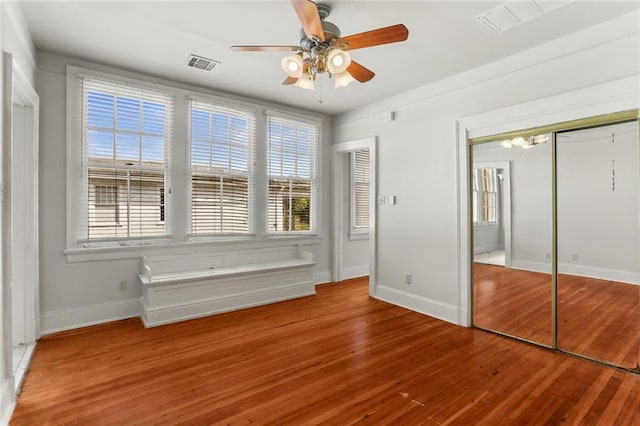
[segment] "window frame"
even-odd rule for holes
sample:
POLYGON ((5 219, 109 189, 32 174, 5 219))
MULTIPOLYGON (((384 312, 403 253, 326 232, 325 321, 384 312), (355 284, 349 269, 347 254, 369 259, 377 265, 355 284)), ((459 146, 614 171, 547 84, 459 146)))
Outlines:
POLYGON ((265 112, 265 143, 264 147, 266 176, 266 183, 265 194, 267 202, 264 218, 265 233, 267 237, 276 238, 291 236, 317 236, 321 235, 321 226, 318 217, 319 206, 321 205, 321 184, 322 156, 321 152, 322 130, 322 123, 320 119, 282 111, 267 109, 265 112), (271 178, 287 180, 287 177, 281 176, 270 175, 269 170, 269 124, 271 116, 280 121, 299 124, 302 127, 312 127, 315 131, 315 141, 311 141, 310 175, 310 192, 311 196, 309 210, 309 230, 289 231, 281 231, 275 232, 270 230, 269 221, 269 183, 271 178))
POLYGON ((366 187, 367 202, 366 206, 368 211, 370 204, 370 189, 371 185, 370 178, 370 148, 361 148, 350 152, 350 166, 349 170, 350 178, 350 193, 349 236, 350 240, 355 240, 368 239, 369 237, 371 223, 367 227, 357 226, 356 213, 357 215, 357 191, 358 191, 356 179, 356 153, 359 151, 367 151, 368 155, 367 167, 367 171, 366 175, 367 179, 367 189, 366 187))
MULTIPOLYGON (((132 245, 165 244, 171 240, 170 221, 165 221, 163 235, 88 239, 87 233, 89 224, 88 215, 89 164, 84 138, 84 90, 83 79, 102 81, 108 84, 133 87, 134 89, 154 92, 166 96, 169 108, 165 134, 164 159, 163 167, 154 169, 162 172, 164 176, 163 188, 171 188, 171 169, 174 138, 173 125, 175 121, 175 96, 166 86, 154 84, 141 80, 69 65, 67 69, 67 121, 67 212, 66 216, 67 230, 67 250, 77 248, 83 249, 132 245)), ((136 171, 146 169, 142 166, 132 167, 125 165, 107 165, 107 168, 136 171)), ((169 202, 169 194, 165 193, 165 208, 169 202)))
POLYGON ((473 178, 471 189, 472 197, 472 209, 471 214, 472 218, 472 222, 475 227, 496 227, 501 225, 502 218, 500 214, 501 210, 500 197, 500 184, 499 180, 498 169, 494 167, 487 167, 480 165, 480 167, 472 168, 473 178), (490 194, 494 194, 495 198, 495 221, 485 221, 480 219, 485 216, 484 210, 489 209, 484 203, 484 198, 490 194), (489 170, 495 191, 487 191, 482 174, 484 170, 489 170))
POLYGON ((324 181, 329 178, 323 169, 323 126, 328 117, 312 112, 301 112, 279 106, 273 110, 271 105, 252 99, 220 93, 190 85, 182 85, 166 80, 103 66, 89 68, 73 65, 66 65, 66 192, 66 243, 63 251, 69 263, 111 259, 130 259, 150 253, 161 253, 190 248, 222 250, 227 249, 280 246, 290 244, 320 244, 324 237, 322 233, 325 216, 329 212, 322 202, 324 181), (98 241, 80 242, 77 236, 82 235, 81 222, 75 214, 79 202, 86 202, 87 192, 82 186, 83 169, 82 158, 82 128, 79 124, 82 117, 82 103, 78 95, 81 85, 81 76, 117 83, 133 85, 140 88, 166 93, 173 97, 173 126, 172 143, 166 158, 167 164, 165 171, 165 235, 161 237, 135 238, 112 241, 98 241), (251 235, 190 236, 190 178, 187 170, 190 166, 189 149, 187 145, 188 117, 187 103, 190 96, 206 101, 213 100, 244 109, 255 109, 255 177, 254 188, 255 196, 254 231, 251 235), (286 119, 314 124, 317 130, 316 171, 314 202, 312 208, 314 233, 269 234, 267 226, 268 208, 267 162, 266 158, 267 132, 266 118, 268 114, 278 115, 286 119))
MULTIPOLYGON (((256 108, 248 104, 238 102, 234 102, 224 98, 199 94, 189 94, 187 98, 187 125, 188 135, 186 143, 187 147, 187 166, 189 178, 186 212, 187 212, 187 240, 192 241, 218 240, 222 238, 239 239, 252 238, 256 236, 256 179, 257 121, 257 113, 256 108), (251 126, 247 150, 248 157, 247 161, 248 197, 248 229, 246 233, 193 233, 193 174, 191 156, 192 141, 191 130, 192 102, 208 104, 214 109, 226 109, 250 115, 252 121, 248 124, 251 126)), ((227 172, 217 173, 211 173, 211 176, 233 177, 235 173, 227 172)))

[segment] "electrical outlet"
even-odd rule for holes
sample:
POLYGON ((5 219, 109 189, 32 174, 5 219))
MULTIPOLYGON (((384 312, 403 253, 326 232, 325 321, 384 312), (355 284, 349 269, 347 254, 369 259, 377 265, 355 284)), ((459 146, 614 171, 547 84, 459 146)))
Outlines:
POLYGON ((411 285, 412 283, 412 274, 410 273, 406 273, 405 278, 405 280, 407 285, 411 285))
POLYGON ((125 280, 119 282, 119 291, 121 291, 122 292, 127 290, 127 281, 125 280))
POLYGON ((545 258, 548 259, 552 258, 551 257, 551 253, 549 252, 548 252, 545 254, 545 258))
POLYGON ((579 259, 579 255, 575 253, 571 255, 572 262, 573 261, 578 261, 579 259))

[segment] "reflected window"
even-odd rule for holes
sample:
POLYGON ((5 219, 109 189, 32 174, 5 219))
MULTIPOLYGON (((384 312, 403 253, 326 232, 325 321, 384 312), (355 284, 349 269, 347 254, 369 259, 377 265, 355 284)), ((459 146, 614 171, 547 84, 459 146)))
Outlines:
POLYGON ((474 169, 473 176, 473 220, 474 224, 495 224, 499 223, 499 207, 498 184, 499 174, 495 168, 481 168, 479 169, 474 169))

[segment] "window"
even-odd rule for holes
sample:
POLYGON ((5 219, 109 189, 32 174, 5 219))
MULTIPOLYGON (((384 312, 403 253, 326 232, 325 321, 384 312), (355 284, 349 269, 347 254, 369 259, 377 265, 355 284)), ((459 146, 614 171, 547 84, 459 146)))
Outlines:
MULTIPOLYGON (((315 210, 319 203, 318 152, 321 118, 279 111, 271 111, 260 105, 132 78, 67 66, 67 116, 69 120, 66 156, 67 199, 66 244, 69 256, 98 256, 125 247, 230 241, 243 245, 277 240, 275 246, 318 234, 321 222, 315 210), (173 128, 181 137, 174 141, 173 128), (80 254, 82 249, 100 249, 80 254)), ((123 257, 144 251, 128 249, 121 252, 123 257)))
POLYGON ((252 200, 252 187, 254 132, 254 114, 249 111, 224 107, 210 103, 192 100, 190 108, 190 156, 191 178, 191 233, 195 235, 208 234, 247 234, 251 232, 252 200))
POLYGON ((351 234, 366 234, 369 232, 370 222, 369 214, 370 206, 370 160, 369 149, 362 149, 351 152, 351 168, 350 166, 351 176, 351 234))
POLYGON ((81 81, 82 92, 82 149, 83 155, 82 170, 87 196, 85 206, 87 213, 86 230, 80 240, 139 238, 165 235, 166 231, 163 221, 157 219, 164 215, 164 198, 165 176, 167 164, 167 151, 171 141, 172 101, 168 95, 121 84, 85 78, 81 81))
POLYGON ((472 191, 473 215, 473 221, 477 224, 495 224, 499 222, 498 215, 499 204, 498 189, 498 182, 499 176, 495 168, 481 168, 473 170, 473 187, 472 191))
POLYGON ((268 233, 288 233, 292 232, 309 233, 315 233, 314 220, 314 210, 316 187, 316 176, 318 152, 318 126, 269 114, 267 118, 267 152, 268 186, 268 233))

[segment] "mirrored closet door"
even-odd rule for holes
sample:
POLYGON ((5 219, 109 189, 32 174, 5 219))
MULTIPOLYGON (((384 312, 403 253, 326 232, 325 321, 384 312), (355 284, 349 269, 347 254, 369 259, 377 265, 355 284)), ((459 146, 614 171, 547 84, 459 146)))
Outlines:
POLYGON ((567 132, 557 133, 557 188, 558 296, 558 347, 566 351, 627 368, 637 368, 640 343, 640 224, 639 216, 638 124, 634 121, 625 123, 567 132))
POLYGON ((551 125, 541 128, 470 140, 469 188, 473 259, 471 267, 472 319, 474 326, 623 368, 640 372, 640 143, 638 111, 634 110, 551 125))
POLYGON ((472 148, 472 191, 471 196, 473 231, 473 321, 475 326, 495 331, 547 346, 552 345, 551 312, 552 283, 551 279, 552 197, 551 143, 548 135, 541 135, 529 138, 518 138, 475 144, 472 148))

